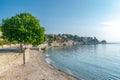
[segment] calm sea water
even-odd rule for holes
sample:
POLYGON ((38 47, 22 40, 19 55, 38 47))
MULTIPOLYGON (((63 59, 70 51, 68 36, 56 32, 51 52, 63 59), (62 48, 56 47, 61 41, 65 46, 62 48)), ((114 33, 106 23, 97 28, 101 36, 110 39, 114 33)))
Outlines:
POLYGON ((47 52, 46 53, 46 57, 47 55, 46 61, 59 69, 68 73, 72 75, 81 79, 88 80, 120 80, 120 44, 100 44, 98 45, 80 45, 65 47, 61 47, 49 48, 47 52))

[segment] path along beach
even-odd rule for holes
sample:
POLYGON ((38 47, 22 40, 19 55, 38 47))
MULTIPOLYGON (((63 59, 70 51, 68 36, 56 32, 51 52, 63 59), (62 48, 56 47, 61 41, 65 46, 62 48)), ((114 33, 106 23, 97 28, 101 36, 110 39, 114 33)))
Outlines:
MULTIPOLYGON (((29 51, 30 55, 30 58, 28 62, 24 65, 23 64, 21 65, 17 65, 13 66, 4 72, 0 74, 0 80, 77 80, 77 79, 59 70, 58 70, 47 63, 45 62, 43 53, 37 50, 30 49, 29 51)), ((15 54, 16 53, 12 54, 6 53, 10 55, 8 55, 6 56, 11 56, 15 54)), ((22 55, 20 59, 21 61, 22 57, 22 55)), ((7 59, 2 59, 4 60, 8 59, 6 58, 7 59)), ((18 61, 20 60, 15 60, 18 61)), ((5 56, 5 55, 7 54, 3 55, 5 56)), ((1 58, 0 60, 1 62, 1 58)))

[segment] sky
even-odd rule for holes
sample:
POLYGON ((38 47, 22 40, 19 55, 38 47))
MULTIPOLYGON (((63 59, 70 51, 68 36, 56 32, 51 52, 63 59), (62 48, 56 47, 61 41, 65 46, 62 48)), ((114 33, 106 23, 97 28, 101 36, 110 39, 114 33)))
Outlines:
POLYGON ((50 34, 54 34, 65 33, 71 34, 88 37, 88 36, 93 37, 95 36, 96 37, 100 40, 106 39, 108 42, 120 42, 120 0, 0 0, 0 24, 2 24, 2 19, 10 18, 11 17, 23 12, 28 12, 30 13, 38 19, 40 20, 40 22, 41 26, 45 27, 46 31, 46 33, 50 34))

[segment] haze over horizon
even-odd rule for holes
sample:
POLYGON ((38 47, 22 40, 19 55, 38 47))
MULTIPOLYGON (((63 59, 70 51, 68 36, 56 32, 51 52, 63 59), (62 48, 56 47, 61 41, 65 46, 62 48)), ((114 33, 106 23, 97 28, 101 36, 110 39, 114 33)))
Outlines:
POLYGON ((51 33, 55 34, 64 33, 75 34, 81 36, 85 36, 96 37, 100 40, 106 39, 108 42, 120 42, 120 5, 120 0, 24 0, 26 1, 20 0, 0 0, 0 11, 1 9, 0 16, 0 24, 2 23, 2 19, 5 19, 9 17, 13 16, 22 12, 28 12, 30 13, 38 19, 40 20, 41 25, 45 27, 46 31, 46 33, 51 33))

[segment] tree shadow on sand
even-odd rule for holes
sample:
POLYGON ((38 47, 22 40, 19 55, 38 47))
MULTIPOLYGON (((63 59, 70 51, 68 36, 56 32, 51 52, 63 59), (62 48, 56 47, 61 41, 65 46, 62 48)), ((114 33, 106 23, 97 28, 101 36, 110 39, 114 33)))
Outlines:
POLYGON ((18 48, 2 48, 4 49, 0 49, 0 54, 3 53, 19 53, 19 52, 18 48))

